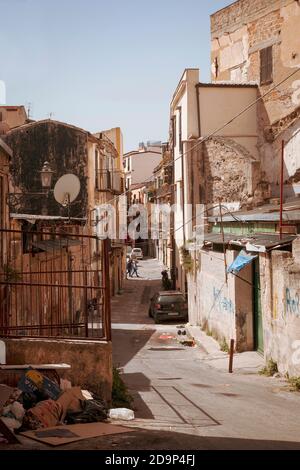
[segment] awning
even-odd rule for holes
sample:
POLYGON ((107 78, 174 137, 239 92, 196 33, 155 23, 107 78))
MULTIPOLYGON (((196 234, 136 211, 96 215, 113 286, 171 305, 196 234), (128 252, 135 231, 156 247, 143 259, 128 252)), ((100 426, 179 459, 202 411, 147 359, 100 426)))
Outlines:
POLYGON ((68 220, 79 222, 86 222, 87 218, 75 218, 71 217, 70 220, 68 217, 56 216, 39 215, 33 214, 26 214, 12 213, 11 212, 10 217, 14 219, 18 219, 30 221, 42 220, 47 221, 70 221, 68 220))
POLYGON ((227 272, 229 273, 236 274, 239 272, 248 265, 259 256, 255 255, 251 255, 249 254, 244 250, 242 250, 232 264, 228 267, 227 272))

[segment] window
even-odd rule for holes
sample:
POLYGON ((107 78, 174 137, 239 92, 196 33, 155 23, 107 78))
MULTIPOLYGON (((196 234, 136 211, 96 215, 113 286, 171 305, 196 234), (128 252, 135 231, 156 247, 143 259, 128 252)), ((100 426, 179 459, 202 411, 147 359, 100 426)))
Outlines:
POLYGON ((96 150, 95 155, 95 188, 98 189, 99 189, 98 179, 99 177, 99 155, 98 150, 96 150))
POLYGON ((218 78, 219 72, 219 68, 218 57, 215 57, 214 63, 215 73, 215 77, 218 78))
POLYGON ((176 147, 177 141, 176 137, 177 137, 176 135, 177 131, 176 120, 176 116, 173 116, 172 121, 173 125, 172 127, 173 147, 176 147))
POLYGON ((273 49, 271 45, 270 47, 260 50, 260 81, 261 85, 264 85, 269 84, 273 82, 273 49))
POLYGON ((130 156, 127 160, 127 171, 130 171, 131 169, 131 164, 130 166, 131 161, 130 163, 130 156))
POLYGON ((179 149, 182 155, 183 152, 183 148, 182 135, 182 111, 180 106, 179 109, 179 149))

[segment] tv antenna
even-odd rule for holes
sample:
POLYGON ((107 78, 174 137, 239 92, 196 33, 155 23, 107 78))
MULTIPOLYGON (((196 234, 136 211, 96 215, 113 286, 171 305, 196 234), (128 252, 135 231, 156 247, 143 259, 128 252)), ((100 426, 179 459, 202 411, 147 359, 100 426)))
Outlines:
POLYGON ((27 116, 29 120, 31 117, 32 108, 32 104, 33 103, 29 102, 27 104, 27 116))

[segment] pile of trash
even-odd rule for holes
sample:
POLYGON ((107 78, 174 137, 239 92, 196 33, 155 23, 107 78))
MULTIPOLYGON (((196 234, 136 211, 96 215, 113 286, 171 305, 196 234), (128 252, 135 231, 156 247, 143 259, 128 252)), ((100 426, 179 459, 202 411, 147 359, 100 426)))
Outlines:
POLYGON ((13 388, 6 385, 0 385, 1 407, 1 420, 12 430, 16 433, 43 428, 53 427, 62 424, 71 424, 88 423, 104 421, 109 417, 109 410, 107 405, 102 398, 79 387, 73 387, 69 381, 60 379, 59 383, 52 378, 50 378, 33 368, 28 368, 24 373, 18 383, 17 388, 13 388))

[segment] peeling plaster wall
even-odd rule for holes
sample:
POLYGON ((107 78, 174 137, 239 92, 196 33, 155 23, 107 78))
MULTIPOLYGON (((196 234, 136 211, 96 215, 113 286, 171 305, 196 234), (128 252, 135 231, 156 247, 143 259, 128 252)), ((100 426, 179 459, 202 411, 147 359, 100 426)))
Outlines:
POLYGON ((224 202, 236 202, 242 205, 255 195, 260 183, 259 163, 252 157, 246 149, 231 139, 218 137, 214 137, 205 142, 203 146, 202 158, 204 159, 204 179, 206 182, 205 190, 207 203, 216 203, 220 199, 224 202))
POLYGON ((261 287, 261 294, 263 317, 264 340, 265 360, 271 359, 277 363, 280 372, 284 374, 288 372, 290 376, 300 376, 300 238, 293 245, 293 254, 281 251, 273 251, 271 257, 264 256, 260 256, 261 287))
MULTIPOLYGON (((87 134, 79 129, 69 127, 63 124, 49 121, 44 121, 18 128, 8 133, 5 140, 13 151, 10 169, 13 183, 20 191, 36 193, 42 190, 40 178, 40 172, 45 161, 49 162, 54 173, 52 187, 61 176, 67 173, 74 173, 80 178, 81 190, 78 197, 71 206, 70 213, 71 217, 86 217, 88 196, 87 187, 87 163, 88 159, 87 142, 87 134)), ((16 212, 22 213, 41 214, 45 204, 47 208, 48 215, 66 216, 68 211, 56 202, 51 192, 48 199, 37 196, 23 197, 16 212)))
MULTIPOLYGON (((198 325, 211 334, 221 342, 225 339, 229 345, 230 339, 236 340, 236 348, 238 351, 251 350, 253 346, 252 308, 252 289, 249 285, 252 275, 251 266, 246 268, 241 275, 241 279, 229 274, 227 285, 225 275, 224 254, 214 251, 200 251, 197 256, 196 269, 194 273, 188 275, 189 322, 193 325, 198 325)), ((226 251, 227 266, 232 263, 237 254, 236 252, 228 250, 226 251)))
MULTIPOLYGON (((300 5, 298 1, 282 0, 240 0, 212 15, 211 20, 211 43, 212 81, 229 81, 237 83, 255 82, 259 85, 261 95, 266 93, 277 83, 281 82, 300 66, 300 43, 299 39, 300 5), (273 50, 273 82, 266 85, 260 85, 260 50, 270 46, 273 50), (218 60, 218 72, 216 75, 215 61, 218 60)), ((279 148, 284 135, 278 134, 278 126, 285 132, 295 121, 295 112, 300 107, 300 72, 270 92, 258 106, 258 128, 259 132, 258 147, 263 170, 272 186, 272 196, 278 196, 278 180, 280 173, 280 153, 279 148)), ((294 144, 289 141, 287 152, 289 160, 286 165, 287 179, 291 177, 300 169, 297 154, 291 147, 297 148, 298 143, 295 129, 294 144)), ((286 195, 292 196, 291 187, 286 195)))

